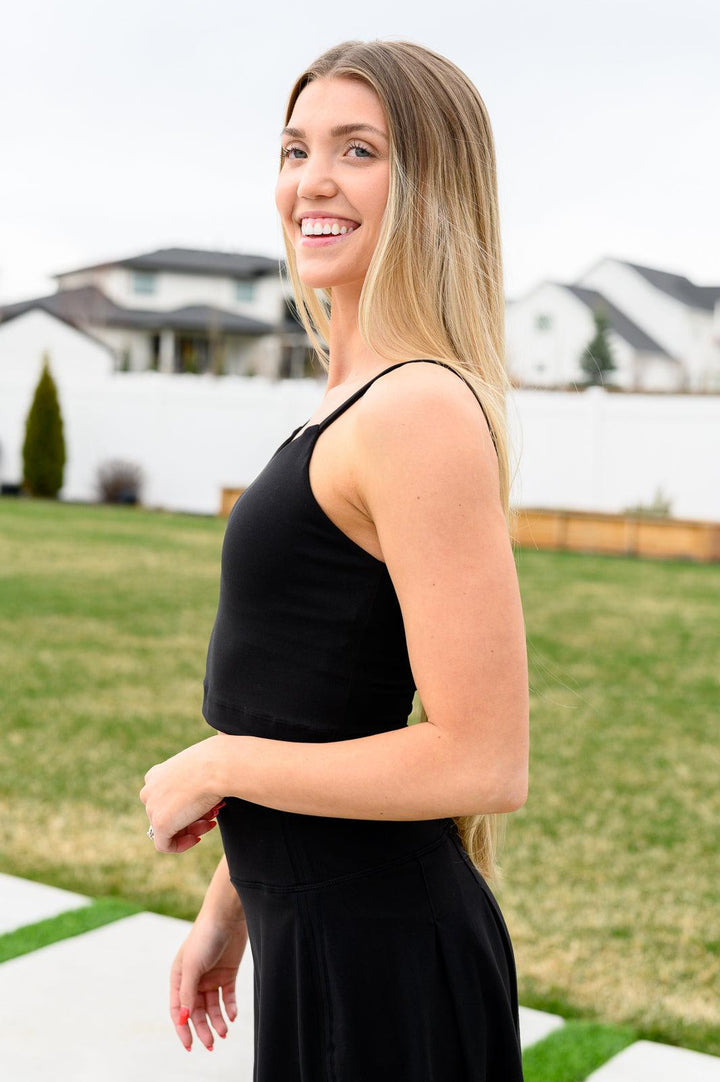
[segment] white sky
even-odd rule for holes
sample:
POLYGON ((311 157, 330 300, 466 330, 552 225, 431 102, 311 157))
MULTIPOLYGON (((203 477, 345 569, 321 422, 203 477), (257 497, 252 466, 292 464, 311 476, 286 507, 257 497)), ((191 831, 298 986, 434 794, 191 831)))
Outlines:
POLYGON ((402 38, 426 44, 459 64, 476 83, 491 114, 498 157, 506 294, 514 298, 544 279, 570 281, 605 254, 685 274, 702 285, 720 283, 718 200, 720 173, 720 4, 715 0, 491 0, 435 0, 368 0, 340 3, 259 2, 250 14, 242 0, 24 0, 4 8, 0 54, 0 303, 55 291, 52 273, 167 246, 203 247, 279 256, 281 246, 273 199, 278 141, 287 94, 297 74, 325 48, 349 38, 402 38))

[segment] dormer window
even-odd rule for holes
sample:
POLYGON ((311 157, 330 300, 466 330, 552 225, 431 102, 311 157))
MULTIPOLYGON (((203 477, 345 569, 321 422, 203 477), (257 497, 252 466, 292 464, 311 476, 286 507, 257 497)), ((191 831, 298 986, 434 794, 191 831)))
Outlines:
POLYGON ((132 276, 132 288, 134 293, 146 295, 155 293, 156 289, 156 276, 153 272, 135 271, 132 276))
POLYGON ((235 285, 235 299, 241 301, 251 301, 254 299, 255 291, 255 282, 251 280, 236 280, 235 285))

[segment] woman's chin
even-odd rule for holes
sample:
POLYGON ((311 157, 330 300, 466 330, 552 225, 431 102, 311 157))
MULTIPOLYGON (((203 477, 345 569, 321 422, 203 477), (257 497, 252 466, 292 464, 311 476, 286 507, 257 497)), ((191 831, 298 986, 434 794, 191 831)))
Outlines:
POLYGON ((329 289, 335 284, 334 280, 331 276, 314 272, 302 270, 298 267, 297 271, 300 282, 307 288, 316 290, 329 289))
POLYGON ((362 288, 363 277, 358 278, 358 267, 342 269, 308 265, 305 260, 296 260, 296 267, 299 280, 307 288, 316 290, 331 289, 348 286, 362 288))

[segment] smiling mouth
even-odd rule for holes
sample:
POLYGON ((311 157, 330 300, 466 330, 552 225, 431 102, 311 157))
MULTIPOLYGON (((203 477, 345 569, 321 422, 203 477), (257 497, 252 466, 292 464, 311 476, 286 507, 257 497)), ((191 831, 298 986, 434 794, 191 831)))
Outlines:
POLYGON ((360 224, 349 219, 325 217, 321 218, 304 217, 301 221, 301 232, 303 237, 313 237, 344 236, 353 232, 360 224))

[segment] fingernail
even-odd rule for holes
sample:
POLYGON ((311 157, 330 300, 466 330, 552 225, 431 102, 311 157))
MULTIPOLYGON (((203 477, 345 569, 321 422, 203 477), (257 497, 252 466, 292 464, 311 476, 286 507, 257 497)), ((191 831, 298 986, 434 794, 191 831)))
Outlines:
POLYGON ((178 1024, 181 1025, 185 1025, 188 1021, 190 1012, 188 1008, 184 1007, 180 1009, 178 1024))

